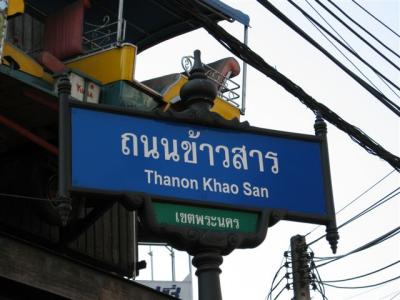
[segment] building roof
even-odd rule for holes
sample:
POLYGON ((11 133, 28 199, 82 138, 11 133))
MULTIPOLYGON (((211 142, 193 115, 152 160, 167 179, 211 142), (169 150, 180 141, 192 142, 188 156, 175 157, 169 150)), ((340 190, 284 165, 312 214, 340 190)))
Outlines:
MULTIPOLYGON (((198 23, 189 18, 184 18, 171 9, 171 0, 124 0, 124 17, 127 21, 125 41, 130 42, 138 46, 139 52, 174 37, 201 27, 198 23)), ((208 17, 217 22, 222 20, 237 21, 249 27, 249 16, 219 0, 194 0, 201 4, 201 12, 207 15, 208 17)), ((88 23, 100 26, 105 24, 106 19, 110 23, 117 21, 119 0, 91 0, 91 7, 85 11, 85 18, 88 23)), ((68 4, 74 2, 74 0, 26 0, 27 6, 31 11, 38 12, 44 17, 54 12, 68 4)))

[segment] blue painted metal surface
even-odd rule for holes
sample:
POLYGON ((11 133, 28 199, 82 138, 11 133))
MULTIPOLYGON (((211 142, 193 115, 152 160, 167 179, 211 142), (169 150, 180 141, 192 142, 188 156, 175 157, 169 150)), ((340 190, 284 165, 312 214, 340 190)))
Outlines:
POLYGON ((202 0, 209 5, 225 14, 234 20, 235 20, 241 23, 246 26, 250 26, 250 17, 241 11, 234 8, 230 6, 219 0, 202 0))
POLYGON ((285 210, 295 214, 310 214, 323 217, 327 215, 325 190, 321 157, 321 142, 317 137, 279 133, 268 134, 264 132, 217 128, 170 121, 152 119, 136 116, 91 110, 78 107, 71 107, 72 168, 71 185, 73 189, 89 189, 117 192, 128 191, 149 193, 154 196, 178 198, 193 203, 212 203, 243 208, 268 208, 285 210), (190 149, 196 149, 195 160, 190 149), (151 151, 155 143, 158 151, 151 151))

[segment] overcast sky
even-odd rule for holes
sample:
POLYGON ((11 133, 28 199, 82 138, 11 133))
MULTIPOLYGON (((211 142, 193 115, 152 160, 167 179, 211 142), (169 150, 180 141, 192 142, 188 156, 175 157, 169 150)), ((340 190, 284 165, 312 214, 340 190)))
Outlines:
MULTIPOLYGON (((400 126, 398 117, 319 52, 254 0, 224 0, 230 5, 241 10, 250 16, 249 46, 269 63, 300 86, 313 97, 330 108, 347 121, 360 128, 397 157, 400 153, 400 126)), ((282 221, 268 230, 266 240, 257 249, 237 250, 223 259, 221 279, 223 298, 256 300, 266 298, 272 278, 280 265, 284 251, 288 249, 290 237, 297 234, 307 234, 315 225, 282 221)), ((369 154, 355 143, 345 134, 332 125, 328 124, 328 135, 332 180, 336 212, 392 170, 391 166, 383 160, 369 154)), ((254 126, 300 133, 313 134, 314 114, 281 87, 253 68, 248 67, 247 110, 242 120, 247 120, 254 126)), ((181 71, 180 60, 182 56, 191 55, 195 49, 201 50, 203 62, 209 62, 232 55, 202 29, 166 42, 139 55, 137 59, 136 78, 141 80, 181 71)), ((338 254, 344 254, 398 226, 400 218, 399 196, 377 209, 340 230, 338 254)), ((334 280, 364 274, 389 264, 400 258, 400 240, 397 236, 378 246, 320 268, 322 280, 334 280)), ((318 9, 355 50, 389 78, 400 86, 399 72, 370 50, 353 36, 348 34, 313 1, 313 6, 318 9)), ((396 188, 400 186, 400 176, 396 171, 375 188, 337 216, 338 225, 396 188)), ((399 54, 400 39, 368 16, 351 1, 335 1, 342 8, 399 54)), ((330 299, 390 299, 400 290, 398 280, 376 289, 342 290, 326 287, 326 296, 330 299)), ((400 0, 360 1, 363 5, 393 29, 400 33, 400 0)), ((354 70, 311 24, 286 1, 276 0, 271 2, 343 62, 354 70)), ((356 286, 376 283, 400 275, 400 266, 396 265, 388 270, 356 281, 337 283, 343 286, 356 286)), ((390 91, 375 74, 363 67, 355 58, 348 54, 352 61, 357 64, 382 92, 399 105, 399 98, 390 91)), ((169 261, 166 252, 161 251, 155 266, 155 279, 170 279, 169 261)), ((311 246, 316 256, 331 256, 329 244, 324 239, 311 246)), ((187 272, 187 255, 179 254, 177 259, 178 279, 183 279, 187 272)), ((242 40, 243 33, 241 24, 221 23, 223 27, 242 40)), ((321 227, 306 238, 311 241, 321 235, 326 228, 321 227)), ((380 47, 383 52, 399 66, 400 60, 380 47)), ((295 1, 309 12, 313 12, 305 1, 295 1)), ((290 299, 293 291, 285 291, 279 299, 290 299)), ((149 278, 149 269, 141 273, 143 278, 149 278)), ((312 293, 313 299, 323 299, 316 293, 312 293)), ((146 253, 142 251, 142 258, 148 259, 146 253)), ((282 284, 276 291, 281 291, 282 284)), ((284 271, 278 277, 284 276, 284 271)))

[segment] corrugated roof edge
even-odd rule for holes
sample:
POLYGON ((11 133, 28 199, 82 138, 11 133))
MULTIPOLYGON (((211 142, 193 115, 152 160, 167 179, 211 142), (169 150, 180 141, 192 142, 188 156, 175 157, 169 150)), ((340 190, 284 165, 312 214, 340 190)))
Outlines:
POLYGON ((250 17, 241 11, 234 8, 230 6, 219 0, 202 0, 204 3, 210 6, 226 15, 231 18, 239 22, 245 26, 250 26, 250 17))

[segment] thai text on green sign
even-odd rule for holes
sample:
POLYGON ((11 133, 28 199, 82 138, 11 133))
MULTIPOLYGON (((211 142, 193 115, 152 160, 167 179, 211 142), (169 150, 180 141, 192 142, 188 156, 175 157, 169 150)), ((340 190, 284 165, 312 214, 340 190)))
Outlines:
POLYGON ((257 231, 258 213, 246 212, 224 209, 209 208, 186 205, 174 204, 157 202, 153 202, 156 222, 159 224, 166 224, 187 227, 191 227, 208 230, 221 231, 227 231, 253 233, 257 231))

